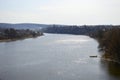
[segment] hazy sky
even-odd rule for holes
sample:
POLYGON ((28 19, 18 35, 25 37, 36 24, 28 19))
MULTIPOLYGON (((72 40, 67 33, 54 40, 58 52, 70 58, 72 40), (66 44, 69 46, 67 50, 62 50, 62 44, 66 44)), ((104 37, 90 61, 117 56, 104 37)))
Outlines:
POLYGON ((0 22, 20 23, 39 23, 56 24, 75 24, 82 25, 87 24, 91 25, 98 24, 120 24, 120 0, 0 0, 0 22))

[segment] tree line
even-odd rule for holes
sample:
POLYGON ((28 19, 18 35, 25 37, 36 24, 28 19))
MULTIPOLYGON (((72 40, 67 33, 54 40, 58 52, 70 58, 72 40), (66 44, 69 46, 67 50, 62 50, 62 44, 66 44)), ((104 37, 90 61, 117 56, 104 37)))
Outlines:
POLYGON ((99 43, 99 50, 103 52, 104 54, 101 56, 104 58, 109 59, 116 62, 120 63, 120 28, 114 28, 110 29, 103 31, 102 30, 97 32, 98 33, 93 34, 95 35, 91 37, 95 38, 99 43))
POLYGON ((23 30, 25 29, 18 30, 18 29, 11 28, 7 28, 3 29, 5 28, 0 28, 0 40, 11 39, 17 39, 29 37, 35 37, 43 35, 43 33, 39 31, 35 31, 27 29, 23 30))

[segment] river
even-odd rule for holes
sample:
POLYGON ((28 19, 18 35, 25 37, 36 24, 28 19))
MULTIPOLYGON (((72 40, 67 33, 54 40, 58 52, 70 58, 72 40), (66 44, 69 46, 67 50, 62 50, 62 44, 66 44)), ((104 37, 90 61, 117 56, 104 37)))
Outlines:
POLYGON ((21 40, 14 41, 10 42, 1 42, 0 45, 0 80, 120 80, 120 79, 119 75, 117 75, 116 71, 120 70, 118 66, 112 66, 115 64, 109 64, 104 61, 101 61, 100 57, 100 53, 98 51, 98 44, 94 39, 90 38, 87 36, 77 35, 57 34, 46 34, 43 36, 41 36, 37 38, 32 38, 21 40), (88 56, 97 56, 95 55, 99 56, 96 58, 91 58, 88 56))

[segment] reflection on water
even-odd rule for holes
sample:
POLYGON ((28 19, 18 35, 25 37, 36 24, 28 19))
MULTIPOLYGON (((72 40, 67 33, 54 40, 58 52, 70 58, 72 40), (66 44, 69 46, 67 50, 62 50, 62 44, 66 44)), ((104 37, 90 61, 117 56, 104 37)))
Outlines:
POLYGON ((81 39, 77 38, 79 39, 64 39, 56 41, 56 42, 61 43, 76 43, 79 44, 77 43, 82 43, 90 40, 81 39))
POLYGON ((120 64, 110 61, 105 60, 101 60, 101 68, 110 76, 109 80, 120 80, 120 64))

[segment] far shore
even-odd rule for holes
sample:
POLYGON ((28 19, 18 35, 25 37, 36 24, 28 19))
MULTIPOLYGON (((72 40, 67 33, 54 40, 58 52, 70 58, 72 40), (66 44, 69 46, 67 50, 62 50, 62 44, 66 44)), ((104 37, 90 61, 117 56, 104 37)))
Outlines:
MULTIPOLYGON (((28 36, 30 37, 19 38, 7 39, 1 39, 0 42, 9 42, 13 41, 22 40, 30 38, 35 38, 40 36, 32 37, 34 36, 28 36)), ((39 35, 42 36, 44 35, 39 35)))

